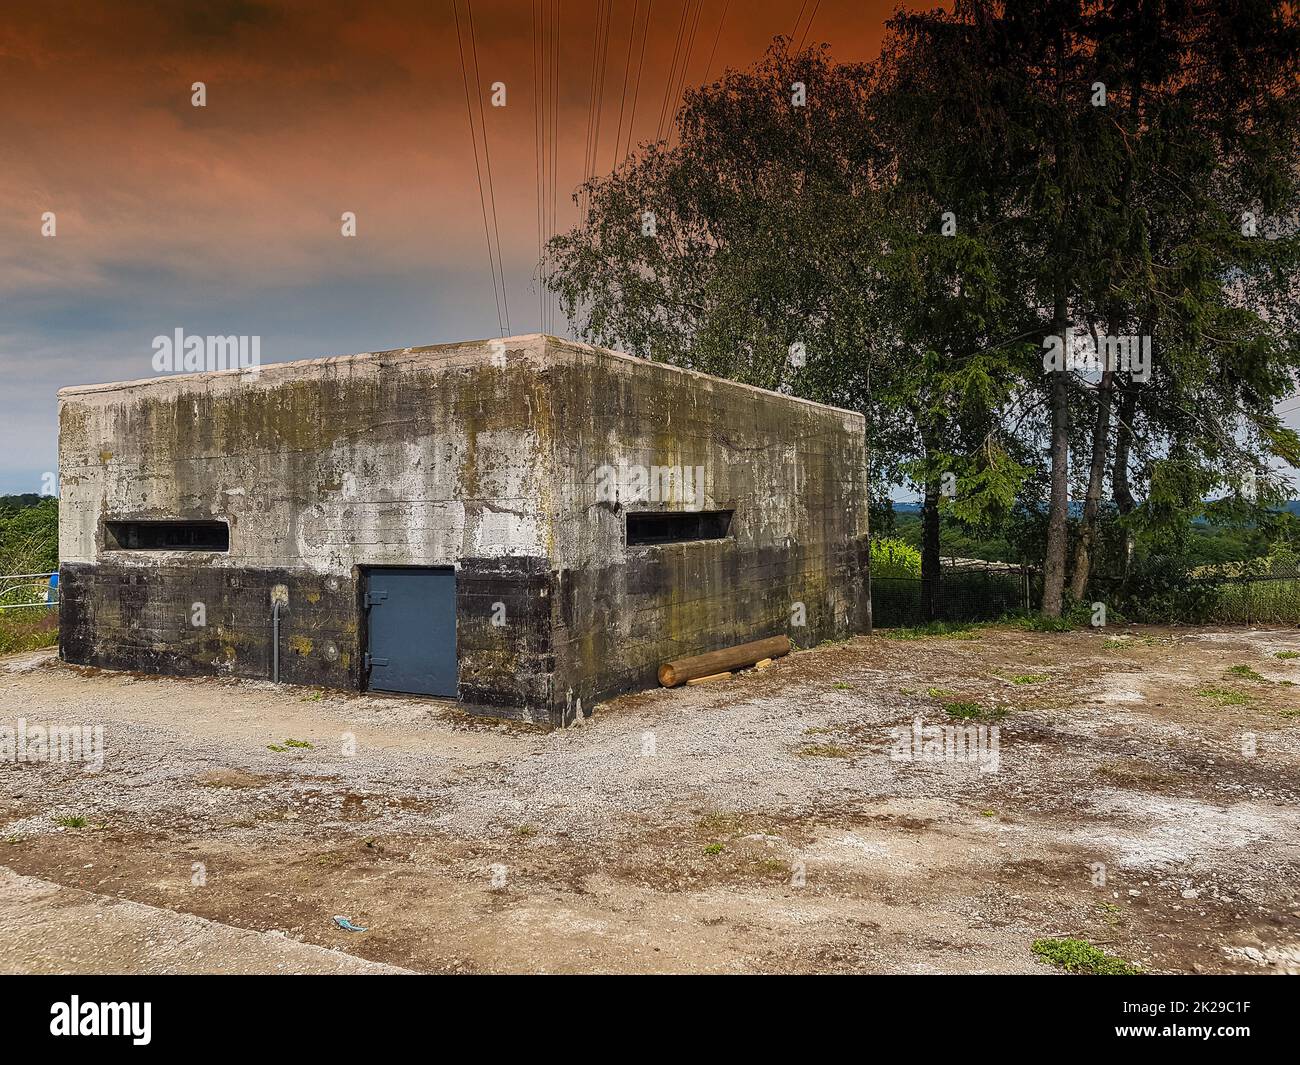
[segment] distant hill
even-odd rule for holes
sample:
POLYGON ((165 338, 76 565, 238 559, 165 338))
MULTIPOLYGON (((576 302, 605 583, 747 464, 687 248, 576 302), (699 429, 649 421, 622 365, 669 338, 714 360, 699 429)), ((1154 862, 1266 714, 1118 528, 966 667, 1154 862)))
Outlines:
MULTIPOLYGON (((918 515, 923 511, 920 503, 894 501, 893 508, 895 514, 902 515, 907 514, 918 515)), ((1300 517, 1300 500, 1292 500, 1284 502, 1279 509, 1300 517)), ((1071 516, 1079 516, 1082 512, 1082 504, 1074 500, 1070 505, 1071 516)))

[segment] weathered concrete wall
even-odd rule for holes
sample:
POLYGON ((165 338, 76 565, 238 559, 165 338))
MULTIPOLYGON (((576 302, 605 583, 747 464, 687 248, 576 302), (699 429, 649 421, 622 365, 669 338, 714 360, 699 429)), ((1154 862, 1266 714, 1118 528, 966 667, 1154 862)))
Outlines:
POLYGON ((863 418, 859 415, 583 345, 553 342, 550 373, 559 483, 555 534, 557 695, 585 707, 610 693, 654 685, 659 662, 784 632, 800 647, 862 631, 867 623, 867 474, 863 418), (729 536, 722 540, 636 546, 625 544, 626 512, 630 509, 686 510, 734 510, 729 536), (623 477, 618 502, 607 499, 608 468, 703 468, 703 498, 633 502, 623 477))
POLYGON ((659 661, 785 631, 800 646, 862 630, 865 622, 866 478, 862 420, 856 415, 593 348, 533 336, 267 366, 253 379, 238 372, 181 376, 60 392, 61 652, 69 662, 168 673, 267 677, 271 670, 271 589, 285 588, 280 675, 291 683, 363 687, 366 613, 360 604, 366 566, 456 566, 459 698, 484 711, 560 726, 604 695, 654 683, 659 661), (114 551, 104 544, 105 521, 216 518, 230 523, 229 552, 114 551), (724 540, 628 547, 623 533, 628 507, 652 510, 729 509, 735 516, 724 540), (621 464, 703 469, 702 497, 635 502, 602 491, 599 470, 621 464), (192 624, 195 602, 206 610, 206 626, 192 624))
POLYGON ((359 567, 458 564, 460 670, 466 698, 513 707, 524 717, 537 706, 549 721, 549 629, 535 620, 550 604, 534 575, 521 586, 517 573, 546 573, 549 548, 542 487, 550 480, 548 406, 541 386, 545 352, 541 338, 522 338, 495 352, 487 343, 441 346, 262 367, 255 380, 241 373, 197 374, 61 392, 60 397, 60 551, 64 577, 62 648, 67 660, 117 668, 266 677, 270 669, 270 593, 277 583, 287 586, 290 599, 282 624, 282 679, 300 683, 356 687, 360 678, 359 567), (214 519, 230 522, 229 553, 104 551, 105 520, 214 519), (496 601, 512 604, 503 627, 480 624, 496 601), (207 610, 207 631, 190 624, 195 601, 207 610))

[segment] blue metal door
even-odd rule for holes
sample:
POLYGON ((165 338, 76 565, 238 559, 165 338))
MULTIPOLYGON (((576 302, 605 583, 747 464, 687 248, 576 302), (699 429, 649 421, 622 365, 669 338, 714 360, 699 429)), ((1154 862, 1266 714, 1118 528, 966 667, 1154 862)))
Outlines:
POLYGON ((368 570, 365 603, 368 621, 368 688, 375 690, 452 697, 457 695, 456 620, 455 572, 452 568, 388 568, 368 570))

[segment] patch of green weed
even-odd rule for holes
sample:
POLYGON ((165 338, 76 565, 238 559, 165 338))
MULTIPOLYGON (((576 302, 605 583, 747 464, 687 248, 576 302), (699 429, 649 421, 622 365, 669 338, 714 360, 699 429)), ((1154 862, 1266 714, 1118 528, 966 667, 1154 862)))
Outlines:
POLYGON ((969 623, 936 621, 921 626, 911 627, 903 627, 887 630, 882 633, 886 638, 898 640, 913 640, 931 638, 942 638, 968 640, 976 639, 979 634, 979 627, 969 623))
POLYGON ((314 749, 314 745, 307 741, 290 738, 286 738, 282 744, 268 744, 267 749, 281 753, 291 749, 314 749))
POLYGON ((853 753, 846 748, 833 743, 816 744, 806 745, 798 752, 801 757, 850 758, 853 753))
POLYGON ((1140 970, 1126 962, 1105 952, 1084 940, 1068 938, 1046 938, 1036 940, 1032 945, 1033 952, 1050 963, 1071 973, 1090 975, 1138 975, 1140 970))
POLYGON ((1024 631, 1056 633, 1071 631, 1077 627, 1075 623, 1067 618, 1061 617, 1055 618, 1037 614, 1033 614, 1005 619, 1002 623, 1024 631))
POLYGON ((1213 686, 1201 690, 1197 694, 1201 697, 1211 699, 1219 706, 1234 706, 1245 705, 1249 704, 1249 698, 1244 694, 1229 688, 1213 686))
POLYGON ((998 720, 1005 716, 1006 710, 999 708, 985 708, 976 703, 970 702, 950 702, 943 705, 943 709, 949 717, 958 720, 998 720))

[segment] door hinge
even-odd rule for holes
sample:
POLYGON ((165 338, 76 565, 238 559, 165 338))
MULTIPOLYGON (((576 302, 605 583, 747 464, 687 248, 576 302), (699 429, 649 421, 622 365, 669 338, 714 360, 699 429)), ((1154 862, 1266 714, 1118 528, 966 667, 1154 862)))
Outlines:
POLYGON ((386 667, 389 663, 388 657, 375 657, 368 653, 363 654, 363 668, 369 670, 376 666, 386 667))
POLYGON ((388 592, 382 591, 367 591, 365 595, 365 606, 370 607, 375 605, 381 602, 387 598, 388 592))

